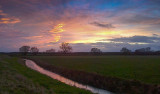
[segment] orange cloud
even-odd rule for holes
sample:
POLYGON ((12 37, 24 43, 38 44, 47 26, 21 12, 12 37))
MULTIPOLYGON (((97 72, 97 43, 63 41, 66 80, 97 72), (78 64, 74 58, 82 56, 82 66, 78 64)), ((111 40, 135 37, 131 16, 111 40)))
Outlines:
POLYGON ((60 24, 56 25, 52 30, 48 31, 52 33, 57 33, 64 32, 64 29, 62 27, 65 25, 63 24, 60 24))
POLYGON ((0 24, 13 24, 21 22, 20 19, 16 18, 1 18, 0 20, 0 24))
POLYGON ((60 41, 61 37, 62 37, 61 32, 62 32, 66 31, 63 29, 64 24, 59 24, 55 26, 54 27, 54 28, 49 31, 45 32, 45 34, 43 34, 35 36, 24 37, 24 39, 34 40, 32 42, 28 42, 28 44, 33 45, 35 45, 39 47, 43 47, 44 46, 45 48, 46 44, 47 46, 51 46, 51 45, 47 43, 55 43, 60 41), (43 45, 44 43, 45 45, 45 46, 43 45))
POLYGON ((58 42, 61 38, 61 34, 59 33, 64 32, 63 26, 65 25, 63 24, 59 24, 57 25, 53 28, 53 29, 49 31, 54 39, 55 40, 50 41, 53 42, 58 42))
POLYGON ((55 37, 54 35, 55 42, 58 42, 60 40, 61 36, 60 35, 56 35, 55 37))
POLYGON ((8 17, 8 15, 1 10, 0 11, 0 16, 2 16, 2 18, 0 18, 0 24, 13 24, 21 22, 21 20, 17 18, 13 17, 8 17))

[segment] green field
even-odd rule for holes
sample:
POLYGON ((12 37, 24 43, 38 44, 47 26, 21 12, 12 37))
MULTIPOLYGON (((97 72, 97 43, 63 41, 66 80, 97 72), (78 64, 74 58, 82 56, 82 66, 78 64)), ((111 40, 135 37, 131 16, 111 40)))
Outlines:
POLYGON ((80 89, 66 85, 58 81, 51 79, 53 78, 48 77, 30 69, 25 66, 23 61, 15 57, 4 56, 0 55, 0 94, 91 94, 90 92, 80 89))
POLYGON ((108 76, 117 77, 125 79, 135 79, 145 83, 156 84, 160 84, 160 56, 33 56, 32 58, 40 60, 44 62, 47 62, 55 66, 58 66, 76 70, 80 70, 89 72, 93 72, 101 75, 108 76))

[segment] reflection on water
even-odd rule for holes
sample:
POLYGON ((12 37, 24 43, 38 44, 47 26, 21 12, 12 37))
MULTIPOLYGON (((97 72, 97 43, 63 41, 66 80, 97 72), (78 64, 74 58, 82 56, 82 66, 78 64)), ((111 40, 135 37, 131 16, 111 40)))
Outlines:
POLYGON ((52 78, 64 83, 68 85, 77 87, 83 89, 88 90, 94 93, 103 94, 113 94, 111 92, 104 90, 96 88, 91 86, 85 85, 79 83, 66 78, 59 75, 55 73, 49 71, 42 68, 32 61, 30 60, 26 60, 26 66, 41 73, 46 75, 52 78))

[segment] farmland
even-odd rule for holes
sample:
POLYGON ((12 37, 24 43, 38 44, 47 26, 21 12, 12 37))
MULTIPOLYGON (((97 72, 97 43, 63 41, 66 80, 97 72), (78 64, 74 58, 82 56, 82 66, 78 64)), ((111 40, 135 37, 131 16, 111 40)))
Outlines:
MULTIPOLYGON (((131 56, 115 55, 113 56, 29 56, 23 57, 31 59, 36 62, 39 66, 50 71, 54 72, 74 81, 84 84, 107 90, 112 92, 119 93, 127 93, 140 94, 144 93, 147 94, 153 93, 151 94, 158 94, 159 92, 160 77, 159 72, 160 74, 160 62, 159 64, 160 59, 159 56, 131 56)), ((13 57, 2 55, 0 57, 0 69, 1 75, 0 77, 1 81, 0 88, 0 93, 25 94, 32 92, 36 94, 64 94, 62 93, 69 94, 91 94, 90 92, 67 85, 37 72, 26 67, 23 60, 18 57, 13 57)))
POLYGON ((33 58, 45 62, 43 63, 48 63, 52 65, 69 69, 78 70, 87 72, 94 73, 101 75, 106 76, 116 77, 124 79, 134 79, 140 81, 144 83, 155 84, 160 84, 160 57, 158 56, 33 56, 30 58, 33 58))

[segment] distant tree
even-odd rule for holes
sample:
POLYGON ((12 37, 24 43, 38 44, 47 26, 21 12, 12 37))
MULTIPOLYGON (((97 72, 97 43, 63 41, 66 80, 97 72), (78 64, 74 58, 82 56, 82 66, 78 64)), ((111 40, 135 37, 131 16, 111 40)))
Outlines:
POLYGON ((152 52, 150 47, 147 47, 145 48, 136 49, 135 51, 136 53, 141 52, 152 52))
POLYGON ((141 52, 145 52, 145 49, 143 48, 139 49, 136 49, 135 51, 136 53, 141 52))
POLYGON ((148 48, 145 48, 146 53, 147 52, 151 52, 151 48, 150 47, 146 47, 148 48))
POLYGON ((23 55, 27 55, 27 54, 30 50, 30 46, 23 46, 19 48, 19 53, 20 51, 23 55))
POLYGON ((72 51, 72 47, 68 44, 70 43, 67 43, 63 42, 62 44, 61 42, 60 48, 62 53, 70 53, 72 51))
POLYGON ((50 50, 46 50, 46 53, 55 53, 55 49, 48 49, 50 50))
POLYGON ((62 50, 59 50, 56 52, 61 53, 62 53, 62 50))
POLYGON ((160 53, 160 50, 159 50, 157 51, 156 52, 156 53, 160 53))
POLYGON ((35 55, 37 55, 37 54, 39 51, 40 50, 36 47, 31 47, 30 52, 35 55))
POLYGON ((124 47, 119 51, 125 53, 130 53, 132 51, 130 50, 125 47, 124 47))
POLYGON ((101 53, 102 51, 100 49, 96 48, 91 48, 91 53, 101 53))

